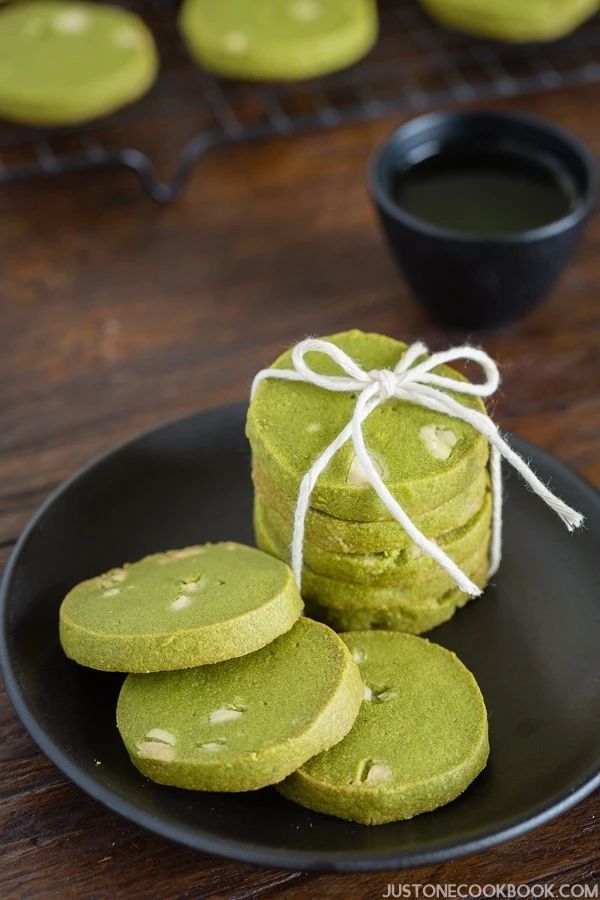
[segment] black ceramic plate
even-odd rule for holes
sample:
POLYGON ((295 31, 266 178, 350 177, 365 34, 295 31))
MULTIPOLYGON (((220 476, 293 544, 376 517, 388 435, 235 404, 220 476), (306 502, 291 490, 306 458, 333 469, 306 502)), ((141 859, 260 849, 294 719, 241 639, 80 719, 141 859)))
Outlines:
POLYGON ((310 812, 283 799, 272 789, 236 795, 194 793, 153 785, 132 768, 113 722, 120 677, 81 668, 63 657, 58 642, 57 613, 61 598, 74 583, 112 566, 164 548, 217 539, 251 540, 251 493, 248 452, 243 435, 244 408, 230 406, 161 427, 96 460, 50 497, 23 534, 7 567, 2 590, 2 665, 8 691, 21 719, 42 750, 76 784, 115 811, 160 834, 202 850, 272 866, 355 871, 432 863, 488 847, 530 829, 569 808, 593 789, 600 779, 600 708, 598 558, 600 496, 556 460, 518 440, 513 443, 565 500, 586 514, 588 529, 570 536, 555 516, 513 476, 507 478, 505 557, 494 587, 430 636, 458 653, 479 681, 489 709, 492 752, 487 769, 460 799, 441 809, 408 822, 374 827, 361 826, 310 812))

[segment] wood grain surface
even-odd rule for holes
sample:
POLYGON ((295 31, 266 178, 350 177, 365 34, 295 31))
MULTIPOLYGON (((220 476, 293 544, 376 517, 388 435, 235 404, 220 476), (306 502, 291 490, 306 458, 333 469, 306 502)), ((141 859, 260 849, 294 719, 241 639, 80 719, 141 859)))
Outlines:
MULTIPOLYGON (((215 151, 201 162, 185 195, 172 207, 160 208, 146 200, 132 176, 119 170, 71 176, 3 189, 0 195, 1 322, 0 383, 0 543, 3 561, 24 523, 48 492, 89 458, 139 430, 192 411, 245 397, 254 372, 284 347, 303 336, 357 326, 409 340, 422 338, 437 350, 470 335, 441 329, 410 296, 388 258, 366 193, 363 168, 371 150, 396 122, 380 121, 330 132, 215 151)), ((0 692, 0 897, 5 898, 249 898, 279 894, 285 898, 380 897, 393 884, 460 883, 597 884, 599 862, 598 795, 531 834, 480 855, 421 870, 348 876, 293 873, 256 868, 214 858, 170 844, 113 815, 74 787, 43 757, 19 723, 5 694, 0 692)), ((513 326, 474 337, 502 364, 504 380, 493 411, 500 424, 562 458, 590 480, 600 485, 598 442, 600 426, 600 216, 594 216, 576 258, 548 303, 513 326)), ((588 88, 520 99, 510 106, 543 114, 574 131, 600 156, 600 89, 588 88)), ((164 122, 156 122, 156 145, 165 143, 164 122)))

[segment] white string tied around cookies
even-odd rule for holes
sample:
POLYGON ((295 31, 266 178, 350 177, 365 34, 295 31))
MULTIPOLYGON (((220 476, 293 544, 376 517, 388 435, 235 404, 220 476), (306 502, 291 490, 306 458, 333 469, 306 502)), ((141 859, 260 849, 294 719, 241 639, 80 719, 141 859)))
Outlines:
POLYGON ((490 445, 490 470, 492 489, 492 528, 489 575, 496 573, 501 560, 502 494, 501 461, 503 457, 514 467, 532 490, 559 516, 570 532, 582 524, 583 516, 554 495, 501 436, 496 425, 485 413, 463 405, 445 391, 484 398, 493 395, 500 382, 498 367, 485 351, 467 345, 432 354, 419 363, 418 359, 429 352, 422 342, 411 344, 394 368, 366 371, 339 347, 325 340, 310 338, 297 344, 292 351, 293 369, 263 369, 255 376, 252 387, 252 397, 262 381, 271 378, 308 383, 328 391, 357 393, 356 404, 350 421, 315 461, 301 481, 295 509, 292 545, 292 568, 297 584, 301 587, 305 522, 312 492, 320 476, 339 449, 352 438, 357 459, 368 481, 388 511, 417 545, 452 576, 460 590, 472 596, 478 596, 482 591, 435 542, 421 533, 385 484, 366 448, 361 425, 374 410, 389 399, 397 398, 468 423, 485 437, 490 445), (473 361, 482 368, 486 379, 480 383, 464 382, 432 372, 436 367, 458 360, 473 361), (308 352, 324 353, 336 363, 346 375, 326 375, 315 372, 305 360, 308 352))

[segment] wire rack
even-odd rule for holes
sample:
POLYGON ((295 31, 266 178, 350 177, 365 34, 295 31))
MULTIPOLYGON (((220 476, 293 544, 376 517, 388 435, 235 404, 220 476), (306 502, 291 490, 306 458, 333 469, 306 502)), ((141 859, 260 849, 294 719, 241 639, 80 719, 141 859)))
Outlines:
POLYGON ((414 0, 380 0, 381 36, 374 50, 359 64, 325 78, 287 84, 261 84, 220 80, 199 69, 187 55, 176 26, 177 0, 131 0, 122 4, 140 13, 152 29, 161 53, 161 74, 155 87, 139 103, 103 120, 77 129, 41 130, 0 124, 0 183, 6 184, 31 178, 111 166, 125 166, 136 172, 144 189, 155 201, 169 202, 181 192, 195 163, 212 147, 283 135, 287 135, 395 114, 409 114, 451 104, 481 101, 579 84, 600 82, 600 17, 595 17, 568 38, 549 45, 508 45, 479 40, 444 30, 427 19, 414 0))

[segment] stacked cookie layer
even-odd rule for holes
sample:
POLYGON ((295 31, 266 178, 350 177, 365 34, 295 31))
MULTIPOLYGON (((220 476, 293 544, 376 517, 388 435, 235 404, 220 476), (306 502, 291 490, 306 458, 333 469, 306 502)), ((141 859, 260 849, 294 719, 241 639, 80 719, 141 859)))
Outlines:
MULTIPOLYGON (((457 590, 451 576, 413 543, 383 505, 365 477, 350 442, 339 451, 316 483, 306 521, 304 549, 303 594, 310 613, 341 631, 376 627, 421 633, 447 620, 469 598, 457 590)), ((487 467, 488 441, 468 424, 405 401, 391 399, 377 408, 363 424, 366 446, 385 483, 418 528, 441 547, 480 587, 486 583, 492 510, 487 467)), ((265 379, 258 388, 248 413, 247 432, 252 447, 255 494, 255 531, 258 547, 288 562, 295 505, 301 479, 321 453, 350 421, 356 400, 352 393, 332 392, 305 382, 265 379)), ((325 338, 343 349, 366 370, 393 368, 406 350, 406 345, 385 336, 352 331, 325 338)), ((341 374, 335 363, 323 354, 311 353, 306 358, 313 371, 329 375, 341 374)), ((453 397, 466 406, 485 411, 479 398, 457 393, 453 397)), ((273 364, 275 368, 292 368, 291 352, 285 353, 273 364)), ((460 380, 461 374, 444 365, 436 372, 460 380)))

